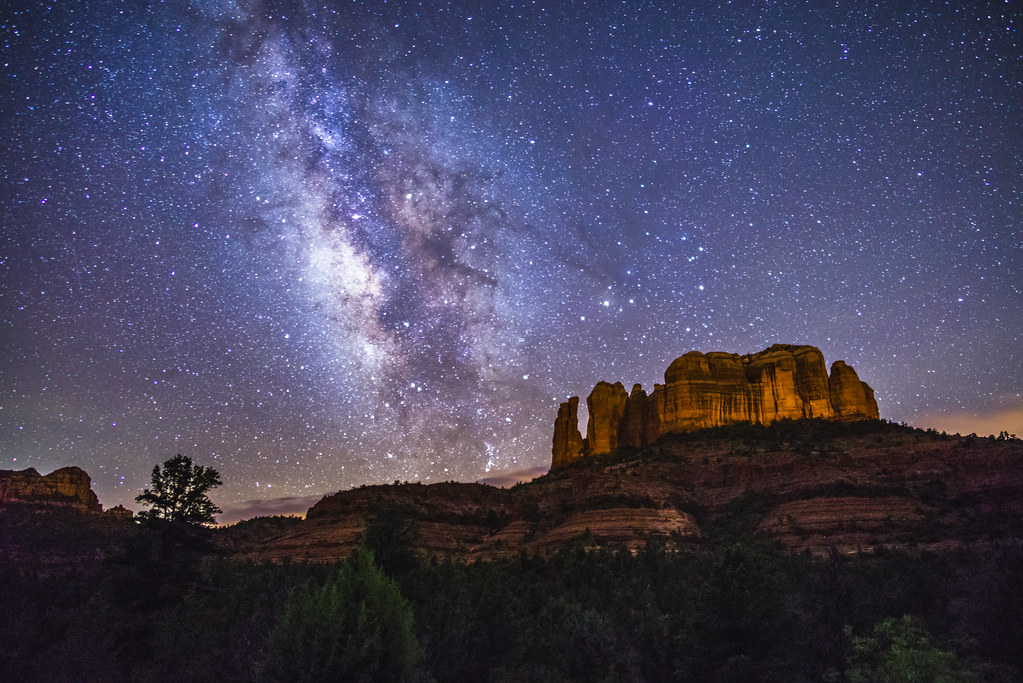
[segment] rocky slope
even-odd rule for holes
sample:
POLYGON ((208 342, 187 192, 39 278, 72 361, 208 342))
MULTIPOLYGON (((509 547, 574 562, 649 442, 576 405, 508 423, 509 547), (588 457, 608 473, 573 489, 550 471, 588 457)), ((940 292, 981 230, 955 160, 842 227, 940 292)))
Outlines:
POLYGON ((675 360, 665 372, 665 384, 657 384, 649 395, 637 383, 628 394, 621 383, 598 382, 587 399, 589 417, 586 440, 578 430, 578 396, 561 405, 555 422, 552 452, 552 469, 558 469, 580 457, 607 454, 621 447, 646 447, 665 434, 692 431, 736 423, 768 424, 781 419, 819 418, 841 420, 877 419, 879 415, 873 391, 844 361, 835 361, 828 375, 821 351, 815 347, 778 344, 758 353, 742 356, 733 353, 692 351, 675 360))
POLYGON ((85 471, 77 467, 65 467, 42 476, 33 468, 18 471, 0 470, 0 506, 35 506, 68 508, 83 512, 102 512, 102 507, 96 495, 91 489, 91 479, 85 471))
POLYGON ((422 554, 461 559, 514 557, 523 552, 547 553, 581 539, 586 545, 638 548, 653 538, 677 547, 697 548, 712 541, 725 525, 740 525, 757 537, 817 553, 888 547, 963 547, 1023 536, 1023 441, 946 436, 877 421, 844 423, 821 420, 780 421, 771 426, 741 425, 663 437, 650 447, 582 460, 529 483, 505 490, 477 484, 413 484, 365 487, 330 495, 312 507, 304 521, 268 527, 265 533, 223 531, 221 540, 232 553, 257 559, 331 561, 347 553, 357 543, 368 516, 387 509, 400 508, 416 525, 415 545, 422 554))
POLYGON ((103 509, 91 487, 91 477, 79 467, 65 467, 43 476, 31 468, 19 471, 0 470, 0 573, 17 570, 25 575, 42 576, 69 571, 84 571, 96 568, 103 558, 116 551, 133 528, 130 513, 122 508, 123 513, 101 514, 103 509))

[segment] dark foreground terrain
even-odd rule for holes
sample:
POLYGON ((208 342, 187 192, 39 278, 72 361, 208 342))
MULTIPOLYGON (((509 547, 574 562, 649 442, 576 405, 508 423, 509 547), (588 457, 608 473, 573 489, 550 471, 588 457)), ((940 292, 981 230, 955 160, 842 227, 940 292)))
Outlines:
POLYGON ((441 681, 731 681, 1020 680, 1023 675, 1023 546, 1016 475, 1023 452, 1017 440, 943 436, 886 424, 837 427, 795 423, 765 430, 734 430, 663 440, 655 448, 576 465, 509 491, 466 485, 368 487, 325 499, 309 519, 263 518, 216 530, 145 526, 69 510, 40 512, 25 508, 0 510, 0 679, 24 681, 436 680, 441 681), (322 561, 299 561, 279 548, 299 548, 303 533, 322 561), (345 529, 329 559, 324 539, 330 525, 345 529), (508 539, 516 526, 531 525, 520 544, 508 539), (591 510, 597 532, 577 520, 591 510), (878 500, 890 511, 875 519, 878 500), (640 523, 660 510, 657 524, 640 523))

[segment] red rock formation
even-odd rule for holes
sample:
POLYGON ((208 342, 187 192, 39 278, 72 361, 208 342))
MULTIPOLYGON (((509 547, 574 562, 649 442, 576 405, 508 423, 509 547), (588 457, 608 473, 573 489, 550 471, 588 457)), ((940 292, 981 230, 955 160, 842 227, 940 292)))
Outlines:
POLYGON ((606 382, 599 382, 587 398, 589 417, 587 429, 587 444, 591 453, 607 453, 616 450, 620 444, 619 434, 628 397, 621 383, 610 384, 606 382))
POLYGON ((879 413, 873 390, 870 386, 860 380, 855 370, 840 359, 832 365, 830 380, 830 396, 836 419, 851 420, 877 418, 879 413))
POLYGON ((576 414, 571 402, 563 404, 556 421, 552 468, 562 467, 580 456, 610 453, 620 446, 643 447, 651 444, 665 433, 685 432, 740 422, 767 424, 782 419, 816 418, 849 420, 876 419, 879 415, 871 388, 860 381, 854 370, 841 361, 835 362, 829 379, 822 353, 813 346, 775 345, 758 353, 744 356, 721 352, 703 353, 692 351, 675 360, 665 372, 665 385, 657 384, 649 396, 636 384, 628 396, 621 384, 598 383, 587 400, 590 415, 585 442, 578 435, 576 414))
MULTIPOLYGON (((796 362, 796 390, 803 404, 803 415, 810 418, 818 418, 831 419, 835 416, 833 406, 830 399, 830 386, 824 357, 820 350, 811 346, 799 346, 791 350, 796 362)), ((874 414, 875 419, 879 416, 874 414)))
POLYGON ((105 512, 108 517, 129 521, 134 519, 134 512, 131 510, 126 508, 122 505, 118 505, 108 509, 105 512))
POLYGON ((88 474, 78 467, 64 467, 42 477, 34 468, 18 471, 0 470, 0 505, 31 505, 65 507, 79 510, 83 512, 101 512, 102 508, 95 493, 91 489, 91 480, 88 474))
POLYGON ((654 404, 639 384, 635 384, 626 401, 619 438, 619 446, 638 448, 654 441, 659 430, 660 420, 654 404))
MULTIPOLYGON (((796 389, 796 363, 794 355, 785 349, 778 347, 771 348, 751 356, 746 362, 747 376, 754 402, 751 422, 769 423, 779 419, 798 419, 804 417, 803 403, 796 389)), ((747 421, 734 419, 729 421, 747 421)), ((722 420, 718 424, 728 423, 722 420)))
MULTIPOLYGON (((663 406, 658 406, 662 433, 678 431, 691 431, 733 422, 752 420, 751 407, 751 390, 743 369, 742 358, 736 354, 716 352, 705 354, 693 351, 673 361, 665 373, 665 378, 663 406)), ((591 449, 594 454, 606 452, 591 449)))
POLYGON ((583 441, 578 426, 578 397, 572 397, 568 402, 560 404, 554 432, 552 452, 553 467, 558 467, 567 464, 579 456, 583 449, 583 441))

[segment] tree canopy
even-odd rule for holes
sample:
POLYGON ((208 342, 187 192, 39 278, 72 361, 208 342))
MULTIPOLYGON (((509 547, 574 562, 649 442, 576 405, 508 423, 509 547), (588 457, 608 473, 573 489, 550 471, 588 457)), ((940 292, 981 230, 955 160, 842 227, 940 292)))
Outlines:
POLYGON ((152 508, 139 513, 138 517, 144 521, 161 520, 197 525, 214 523, 214 516, 223 511, 209 499, 207 492, 222 484, 219 473, 213 468, 193 464, 191 458, 179 454, 164 462, 163 467, 155 465, 152 475, 152 488, 147 488, 134 500, 152 508))
POLYGON ((396 584, 375 561, 372 551, 361 545, 340 565, 336 574, 322 585, 303 584, 292 592, 269 638, 262 676, 267 681, 410 681, 420 679, 421 652, 414 624, 414 611, 396 584))

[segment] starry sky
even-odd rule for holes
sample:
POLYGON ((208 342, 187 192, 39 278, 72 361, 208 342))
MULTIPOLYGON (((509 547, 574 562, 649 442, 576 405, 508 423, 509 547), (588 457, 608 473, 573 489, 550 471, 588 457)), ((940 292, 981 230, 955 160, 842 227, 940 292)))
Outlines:
POLYGON ((7 3, 0 16, 2 63, 0 230, 0 469, 83 467, 105 506, 133 503, 154 465, 180 452, 219 470, 225 483, 212 497, 225 509, 304 506, 321 495, 365 483, 528 478, 548 464, 556 405, 603 379, 652 387, 672 359, 690 350, 753 353, 775 343, 816 344, 830 362, 845 358, 875 389, 883 418, 952 431, 1023 432, 1023 84, 1019 11, 1009 3, 543 2, 458 3, 183 0, 158 3, 87 2, 7 3))

